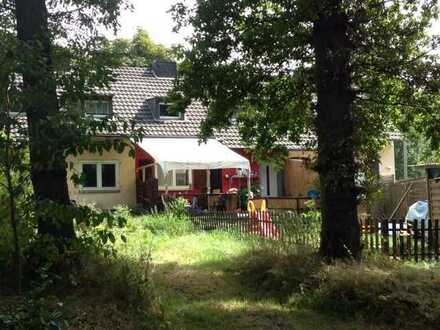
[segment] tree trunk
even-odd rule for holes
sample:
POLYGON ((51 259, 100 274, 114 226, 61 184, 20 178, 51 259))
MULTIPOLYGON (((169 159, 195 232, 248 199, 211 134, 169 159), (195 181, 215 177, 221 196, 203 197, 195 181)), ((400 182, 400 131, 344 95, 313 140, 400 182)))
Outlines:
MULTIPOLYGON (((23 92, 26 96, 24 107, 27 117, 29 137, 32 183, 37 201, 53 201, 62 205, 68 205, 70 202, 67 183, 67 174, 63 152, 57 145, 58 138, 49 118, 59 113, 56 85, 52 64, 52 58, 51 39, 48 28, 48 12, 44 0, 16 0, 16 18, 18 39, 23 43, 24 58, 23 63, 23 92)), ((39 233, 43 235, 48 234, 59 240, 68 240, 74 238, 73 219, 53 219, 41 217, 38 224, 39 233)))
POLYGON ((360 245, 360 229, 357 217, 357 195, 355 187, 356 168, 353 141, 354 130, 352 105, 354 96, 351 86, 350 60, 351 48, 348 36, 348 19, 341 9, 341 0, 329 0, 320 2, 321 7, 314 25, 314 47, 316 59, 317 91, 317 122, 318 148, 318 170, 320 175, 322 215, 321 254, 330 260, 349 257, 358 258, 361 252, 360 245))

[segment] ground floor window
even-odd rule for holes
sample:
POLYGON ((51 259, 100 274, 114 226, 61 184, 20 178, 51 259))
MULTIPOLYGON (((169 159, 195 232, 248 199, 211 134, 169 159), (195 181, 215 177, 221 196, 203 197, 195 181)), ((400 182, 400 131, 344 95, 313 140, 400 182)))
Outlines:
POLYGON ((160 166, 156 166, 156 170, 159 188, 162 190, 168 187, 168 189, 173 189, 177 190, 182 189, 189 189, 192 183, 192 175, 191 171, 187 170, 170 170, 166 176, 164 174, 160 166))
POLYGON ((119 176, 119 163, 115 161, 107 161, 103 162, 93 161, 81 162, 81 177, 82 181, 81 190, 108 190, 117 189, 119 186, 118 180, 119 176))

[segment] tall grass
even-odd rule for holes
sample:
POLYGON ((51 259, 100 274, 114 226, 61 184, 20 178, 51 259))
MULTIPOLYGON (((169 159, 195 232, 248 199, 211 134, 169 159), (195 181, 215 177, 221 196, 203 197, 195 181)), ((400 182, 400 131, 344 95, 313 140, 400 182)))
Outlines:
POLYGON ((374 324, 385 324, 397 329, 418 328, 435 329, 440 323, 440 267, 436 265, 426 265, 422 267, 409 263, 404 263, 377 256, 368 256, 360 262, 340 262, 330 265, 323 262, 317 254, 314 246, 302 245, 288 246, 276 241, 261 240, 255 241, 251 251, 237 260, 238 272, 243 284, 250 286, 261 295, 273 297, 299 308, 313 309, 321 313, 345 319, 364 320, 374 324))
MULTIPOLYGON (((153 273, 152 255, 160 244, 172 238, 184 235, 193 232, 193 227, 185 212, 181 212, 180 205, 176 205, 174 208, 162 213, 155 212, 150 214, 136 215, 126 207, 120 206, 115 209, 116 215, 127 220, 124 228, 111 228, 116 239, 114 247, 115 253, 112 258, 106 258, 87 255, 83 261, 84 268, 77 275, 77 281, 82 285, 84 290, 99 297, 104 298, 99 302, 103 307, 107 301, 116 304, 118 310, 124 311, 129 318, 125 321, 127 328, 157 329, 170 328, 164 306, 161 302, 160 295, 156 290, 152 275, 153 273)), ((79 326, 78 322, 74 319, 73 326, 79 326)), ((119 314, 115 315, 120 318, 119 314)), ((126 319, 125 315, 122 319, 126 319)))
POLYGON ((281 242, 284 246, 284 248, 289 249, 297 247, 305 246, 316 249, 318 248, 320 243, 321 221, 321 212, 314 210, 309 210, 309 211, 299 214, 292 212, 274 212, 274 221, 277 227, 282 232, 282 236, 281 242))

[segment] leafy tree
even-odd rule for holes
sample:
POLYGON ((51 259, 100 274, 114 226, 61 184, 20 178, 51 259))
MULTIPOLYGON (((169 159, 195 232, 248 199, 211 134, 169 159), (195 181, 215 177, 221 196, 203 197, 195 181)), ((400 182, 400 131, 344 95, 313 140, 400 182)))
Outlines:
POLYGON ((429 142, 422 137, 413 136, 404 140, 394 141, 395 157, 395 177, 397 180, 418 178, 423 177, 426 175, 425 169, 415 166, 430 163, 434 163, 437 158, 429 142), (406 156, 406 162, 404 161, 406 156))
MULTIPOLYGON (((21 239, 20 231, 21 223, 18 209, 20 205, 19 197, 24 195, 28 186, 29 174, 28 162, 24 161, 26 158, 26 143, 21 139, 14 138, 17 132, 23 131, 22 125, 18 119, 10 115, 16 106, 14 98, 9 96, 15 92, 14 79, 15 81, 14 72, 9 71, 13 67, 7 53, 0 51, 1 69, 3 76, 0 80, 0 107, 6 111, 0 112, 0 206, 6 213, 0 212, 2 218, 8 218, 12 234, 12 242, 14 254, 14 261, 16 273, 17 292, 21 295, 22 285, 22 254, 20 241, 21 239)), ((3 237, 2 240, 8 240, 3 237)))
POLYGON ((361 252, 359 223, 357 217, 357 202, 359 191, 355 183, 359 171, 368 172, 372 162, 378 159, 378 151, 384 145, 388 131, 397 128, 407 130, 412 124, 439 143, 438 112, 439 67, 437 55, 433 52, 437 39, 428 35, 428 30, 438 11, 437 1, 389 0, 199 0, 192 8, 180 2, 172 10, 176 23, 176 31, 189 24, 194 31, 188 41, 189 47, 181 49, 182 65, 173 95, 176 110, 182 111, 192 100, 198 100, 209 107, 208 116, 202 126, 202 137, 206 138, 216 129, 229 127, 232 115, 236 117, 243 141, 253 148, 261 158, 272 159, 285 152, 284 147, 277 142, 286 138, 293 142, 299 142, 304 134, 316 135, 318 158, 316 168, 320 176, 322 213, 323 217, 321 253, 329 259, 359 256, 361 252))
MULTIPOLYGON (((26 132, 20 137, 26 139, 30 157, 30 175, 36 202, 43 204, 49 202, 66 206, 70 205, 65 159, 69 153, 75 154, 89 149, 96 152, 115 147, 118 151, 126 145, 123 141, 96 141, 92 138, 101 133, 125 132, 130 124, 125 123, 119 127, 115 121, 105 120, 101 122, 86 118, 82 112, 76 111, 78 103, 95 94, 97 89, 105 89, 113 79, 112 69, 117 63, 114 59, 104 48, 105 39, 97 32, 101 27, 117 29, 117 19, 122 9, 128 6, 125 0, 106 1, 70 0, 47 1, 41 0, 6 0, 0 3, 0 28, 2 53, 8 60, 9 66, 1 66, 0 78, 2 86, 7 86, 12 74, 14 75, 15 94, 9 96, 16 105, 14 110, 18 115, 20 123, 27 122, 26 132)), ((59 248, 74 237, 73 217, 68 216, 60 217, 47 214, 38 218, 38 230, 41 235, 49 235, 57 240, 59 248)))
POLYGON ((151 65, 154 60, 172 60, 173 56, 173 51, 160 44, 156 44, 150 37, 147 31, 143 30, 142 28, 138 28, 132 39, 119 38, 109 42, 106 46, 107 50, 114 55, 114 57, 119 59, 119 64, 128 66, 141 67, 147 67, 151 65))

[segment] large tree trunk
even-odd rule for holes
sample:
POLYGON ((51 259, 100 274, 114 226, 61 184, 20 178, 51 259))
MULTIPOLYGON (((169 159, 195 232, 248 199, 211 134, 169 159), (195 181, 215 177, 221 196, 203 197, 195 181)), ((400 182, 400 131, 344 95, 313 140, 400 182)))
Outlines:
POLYGON ((353 140, 353 92, 351 86, 350 62, 351 48, 348 36, 348 19, 341 9, 341 0, 325 0, 320 2, 320 10, 314 26, 314 46, 316 59, 317 93, 318 170, 320 175, 322 216, 322 226, 321 253, 329 260, 352 257, 356 258, 360 256, 360 231, 357 216, 357 196, 355 186, 356 167, 353 140))
MULTIPOLYGON (((30 147, 31 175, 34 192, 38 201, 52 201, 63 205, 70 204, 67 182, 67 176, 63 151, 58 148, 56 142, 58 138, 49 118, 59 113, 58 102, 52 62, 51 39, 48 28, 48 11, 44 0, 16 0, 16 17, 18 38, 23 44, 24 59, 23 64, 23 92, 26 96, 24 107, 27 117, 30 147)), ((46 217, 41 217, 38 226, 41 235, 49 234, 58 240, 68 240, 74 237, 73 221, 69 219, 53 219, 46 217)))

